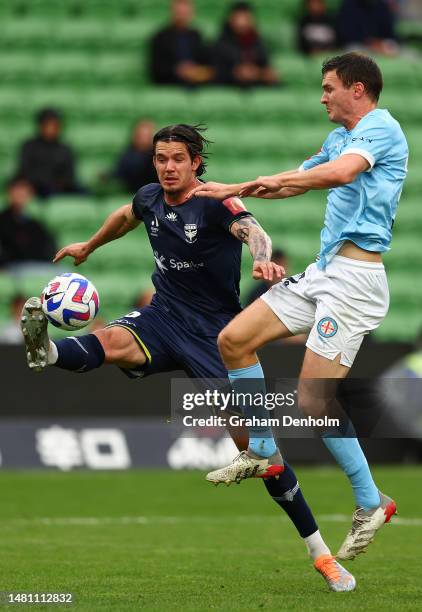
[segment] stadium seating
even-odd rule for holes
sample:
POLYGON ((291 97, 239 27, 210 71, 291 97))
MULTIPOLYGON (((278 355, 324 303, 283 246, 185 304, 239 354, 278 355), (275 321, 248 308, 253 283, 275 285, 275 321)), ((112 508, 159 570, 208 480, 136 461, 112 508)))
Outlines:
MULTIPOLYGON (((263 0, 256 3, 257 15, 283 81, 284 87, 243 92, 215 87, 191 91, 170 87, 154 88, 147 81, 148 38, 166 20, 167 3, 154 0, 72 0, 61 2, 46 0, 21 0, 1 3, 0 71, 3 77, 0 95, 0 117, 3 137, 0 142, 0 180, 10 176, 19 144, 32 133, 33 114, 43 105, 56 105, 64 111, 66 118, 66 137, 78 154, 80 180, 88 186, 96 187, 99 174, 110 168, 117 154, 126 145, 133 122, 142 117, 151 117, 159 126, 175 122, 205 122, 209 127, 209 138, 213 141, 207 178, 234 181, 247 177, 296 167, 319 148, 329 129, 324 110, 320 105, 320 58, 306 60, 294 53, 295 22, 302 4, 296 0, 263 0)), ((410 57, 380 60, 387 87, 381 101, 402 123, 408 136, 411 153, 409 172, 396 222, 392 250, 385 258, 386 267, 390 270, 391 306, 389 315, 377 334, 381 338, 412 339, 421 327, 421 290, 415 287, 421 267, 420 244, 422 221, 420 210, 422 146, 422 129, 420 125, 420 90, 422 83, 421 64, 410 57)), ((92 256, 81 270, 90 276, 101 292, 103 318, 113 317, 132 307, 134 294, 150 285, 149 277, 154 262, 146 236, 139 230, 119 241, 108 245, 92 256)), ((325 193, 316 192, 287 202, 250 202, 250 207, 273 238, 273 246, 287 249, 290 256, 290 273, 299 272, 315 255, 324 214, 325 193)), ((57 236, 59 245, 86 239, 111 211, 130 200, 129 194, 103 199, 94 196, 57 198, 50 202, 31 205, 30 213, 46 222, 57 236)), ((216 35, 228 5, 227 0, 196 0, 197 22, 209 39, 216 35)), ((7 275, 0 274, 0 319, 4 318, 11 295, 18 289, 28 292, 40 291, 41 278, 17 283, 7 275)), ((252 284, 250 258, 244 256, 242 291, 247 291, 252 284)), ((339 0, 330 0, 330 6, 335 7, 339 0)))

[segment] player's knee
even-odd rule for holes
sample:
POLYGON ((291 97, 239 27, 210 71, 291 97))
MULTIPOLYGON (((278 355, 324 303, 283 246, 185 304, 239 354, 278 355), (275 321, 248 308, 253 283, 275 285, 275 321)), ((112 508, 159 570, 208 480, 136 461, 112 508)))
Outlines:
POLYGON ((100 342, 103 348, 105 356, 105 361, 109 363, 113 361, 113 357, 116 351, 116 341, 118 341, 118 337, 115 332, 115 328, 105 328, 100 330, 93 332, 100 342))
POLYGON ((221 354, 224 360, 229 360, 244 356, 246 347, 245 344, 239 336, 239 335, 229 328, 224 328, 220 333, 218 337, 218 347, 221 354))
POLYGON ((306 416, 311 416, 315 418, 320 418, 327 414, 328 408, 328 403, 325 398, 321 398, 317 393, 313 393, 309 390, 302 390, 301 391, 299 387, 298 397, 297 404, 298 402, 298 407, 301 413, 306 416))
POLYGON ((217 343, 219 351, 223 359, 225 359, 231 353, 233 349, 233 345, 231 339, 231 335, 224 329, 218 335, 217 343))
POLYGON ((106 363, 116 363, 128 357, 128 353, 129 345, 126 330, 123 329, 116 326, 103 329, 94 332, 98 338, 104 350, 106 363))
POLYGON ((298 397, 298 408, 300 412, 306 416, 313 416, 313 412, 315 408, 313 404, 312 397, 308 392, 302 391, 299 390, 298 397))

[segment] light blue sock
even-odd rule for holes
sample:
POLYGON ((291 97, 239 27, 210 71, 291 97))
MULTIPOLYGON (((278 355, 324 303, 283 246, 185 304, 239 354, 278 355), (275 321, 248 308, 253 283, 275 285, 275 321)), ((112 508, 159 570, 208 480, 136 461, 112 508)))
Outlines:
POLYGON ((379 506, 380 502, 379 492, 373 480, 367 461, 357 438, 333 437, 326 437, 327 434, 322 436, 324 443, 350 480, 353 490, 357 506, 361 506, 366 510, 379 506))
MULTIPOLYGON (((255 393, 265 395, 266 391, 264 375, 261 365, 259 361, 255 364, 248 367, 228 371, 228 376, 233 388, 236 393, 248 393, 256 397, 255 393)), ((256 426, 248 428, 249 434, 249 448, 256 454, 266 458, 275 453, 277 447, 270 427, 264 427, 256 426)), ((267 419, 271 417, 271 413, 263 406, 258 406, 247 404, 241 406, 242 411, 244 418, 251 418, 254 416, 260 419, 267 419)))

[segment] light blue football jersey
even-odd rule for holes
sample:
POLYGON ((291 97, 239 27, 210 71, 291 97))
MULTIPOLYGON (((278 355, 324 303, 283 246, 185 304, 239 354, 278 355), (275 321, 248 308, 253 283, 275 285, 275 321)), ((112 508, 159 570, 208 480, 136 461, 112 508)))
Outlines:
POLYGON ((363 117, 350 132, 344 127, 336 128, 329 134, 320 151, 302 164, 301 169, 307 170, 346 154, 355 153, 362 155, 369 163, 370 167, 366 172, 360 173, 352 183, 342 186, 329 189, 324 224, 321 234, 321 247, 317 266, 322 270, 339 249, 344 241, 349 240, 367 251, 382 252, 389 250, 392 233, 392 227, 407 170, 408 158, 408 148, 406 139, 398 122, 385 109, 375 109, 363 117))

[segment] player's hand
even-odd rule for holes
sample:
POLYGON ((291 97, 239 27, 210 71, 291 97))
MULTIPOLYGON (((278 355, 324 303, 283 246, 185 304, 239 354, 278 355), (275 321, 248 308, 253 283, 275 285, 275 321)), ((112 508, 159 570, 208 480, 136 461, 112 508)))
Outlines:
POLYGON ((271 176, 260 176, 258 178, 243 185, 239 192, 239 197, 245 197, 249 196, 253 194, 260 195, 264 195, 268 193, 273 193, 279 191, 282 187, 280 179, 277 179, 271 176))
POLYGON ((255 280, 261 279, 271 281, 275 280, 276 281, 280 280, 285 274, 285 269, 271 261, 255 261, 253 265, 253 271, 252 275, 255 280))
POLYGON ((231 185, 222 183, 212 182, 207 182, 199 185, 188 193, 186 199, 189 199, 194 196, 203 197, 209 197, 222 200, 232 196, 238 195, 239 187, 238 185, 231 185))
MULTIPOLYGON (((264 188, 260 186, 256 187, 255 180, 250 185, 246 185, 246 187, 241 189, 239 193, 239 197, 252 197, 256 198, 265 197, 269 192, 264 188)), ((271 192, 274 193, 276 192, 271 192)))
POLYGON ((88 242, 83 242, 79 243, 75 243, 62 248, 55 256, 52 263, 56 263, 65 257, 69 256, 74 258, 74 265, 77 266, 85 261, 88 257, 91 251, 88 246, 88 242))

